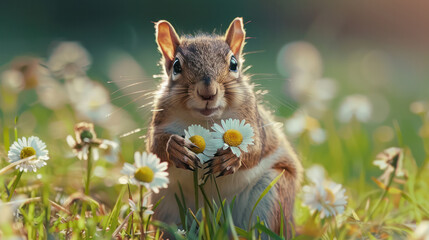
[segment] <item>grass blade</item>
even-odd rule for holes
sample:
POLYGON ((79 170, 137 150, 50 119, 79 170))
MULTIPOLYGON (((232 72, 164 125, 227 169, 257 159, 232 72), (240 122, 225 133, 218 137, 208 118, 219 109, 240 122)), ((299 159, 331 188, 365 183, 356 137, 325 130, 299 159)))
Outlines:
POLYGON ((110 229, 115 229, 117 226, 114 224, 111 223, 116 220, 117 223, 117 221, 119 216, 121 205, 121 201, 124 195, 127 188, 127 186, 123 186, 120 193, 119 194, 113 209, 112 208, 112 212, 109 215, 103 227, 105 230, 110 226, 110 229))
POLYGON ((186 226, 185 221, 185 209, 180 200, 178 196, 176 195, 178 194, 175 194, 175 198, 179 208, 179 212, 183 228, 184 227, 186 226))
POLYGON ((263 225, 259 222, 255 225, 255 227, 256 229, 261 231, 261 232, 266 234, 271 238, 269 239, 279 240, 283 240, 283 238, 279 236, 272 231, 270 229, 263 225))
POLYGON ((269 191, 278 181, 282 176, 285 170, 284 170, 267 186, 259 197, 255 204, 256 205, 254 205, 249 218, 248 229, 250 229, 251 222, 253 215, 254 212, 256 208, 259 203, 263 198, 269 191))

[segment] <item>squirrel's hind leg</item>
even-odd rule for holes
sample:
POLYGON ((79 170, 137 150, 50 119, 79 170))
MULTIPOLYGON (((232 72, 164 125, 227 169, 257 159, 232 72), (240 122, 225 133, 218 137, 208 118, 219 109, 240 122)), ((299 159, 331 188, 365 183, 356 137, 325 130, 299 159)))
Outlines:
MULTIPOLYGON (((264 225, 276 233, 286 237, 286 239, 291 239, 294 226, 293 213, 297 182, 297 177, 286 170, 278 181, 262 199, 257 206, 252 216, 252 220, 250 217, 251 212, 256 202, 268 185, 280 174, 283 169, 279 168, 272 169, 257 181, 256 184, 240 193, 236 198, 233 209, 233 218, 236 225, 246 230, 250 219, 252 221, 250 226, 256 223, 258 217, 260 221, 264 221, 264 225), (283 227, 284 233, 280 234, 280 228, 282 213, 284 217, 283 227)), ((263 235, 262 240, 269 237, 263 235)))
MULTIPOLYGON (((249 222, 249 220, 251 221, 250 226, 253 226, 257 221, 257 217, 262 222, 264 222, 264 225, 273 230, 277 229, 276 228, 274 219, 276 217, 278 209, 279 195, 278 191, 275 187, 270 190, 262 199, 258 204, 252 216, 250 216, 253 208, 259 198, 265 189, 272 181, 278 174, 276 170, 272 169, 271 171, 264 175, 252 186, 250 186, 238 195, 237 196, 233 208, 232 212, 234 223, 239 227, 247 230, 249 222)), ((262 236, 262 239, 265 239, 269 236, 262 236)))

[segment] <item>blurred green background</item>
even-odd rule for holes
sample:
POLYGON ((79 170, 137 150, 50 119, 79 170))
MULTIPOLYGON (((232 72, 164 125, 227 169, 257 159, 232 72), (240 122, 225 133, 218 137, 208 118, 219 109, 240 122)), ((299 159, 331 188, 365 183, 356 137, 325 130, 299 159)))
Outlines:
MULTIPOLYGON (((394 121, 398 121, 406 143, 412 150, 418 162, 422 164, 424 157, 422 139, 417 135, 422 121, 409 111, 410 103, 416 100, 427 100, 429 92, 429 32, 427 28, 429 22, 428 1, 375 1, 369 0, 357 1, 145 1, 1 1, 0 6, 0 70, 7 69, 10 62, 17 56, 34 56, 47 59, 54 45, 60 41, 78 41, 86 48, 92 57, 92 65, 88 73, 91 78, 100 82, 112 92, 117 88, 110 83, 109 70, 112 59, 118 52, 128 54, 141 66, 148 77, 159 73, 159 55, 154 39, 154 22, 164 18, 171 22, 179 34, 190 34, 202 31, 223 34, 231 21, 238 16, 243 16, 248 38, 244 52, 252 52, 246 56, 246 64, 253 66, 248 73, 263 75, 256 82, 271 92, 265 96, 277 116, 287 118, 300 106, 284 90, 288 73, 281 74, 285 68, 278 55, 284 45, 296 41, 307 41, 319 50, 323 63, 323 77, 333 78, 340 88, 331 106, 334 114, 344 96, 358 93, 382 100, 383 104, 379 105, 375 101, 374 114, 382 110, 384 115, 365 125, 369 132, 383 125, 392 127, 394 121)), ((34 106, 35 95, 29 91, 20 96, 19 112, 34 106)), ((132 113, 139 125, 145 125, 147 121, 133 111, 139 106, 127 105, 126 109, 132 113)), ((397 144, 393 139, 381 146, 369 150, 368 157, 383 147, 397 144)), ((120 107, 130 101, 122 99, 113 103, 120 107)), ((324 165, 331 171, 335 171, 335 166, 324 165)), ((46 130, 38 125, 35 132, 46 130)), ((366 159, 369 166, 372 159, 366 159)), ((309 162, 318 162, 315 158, 309 162)))

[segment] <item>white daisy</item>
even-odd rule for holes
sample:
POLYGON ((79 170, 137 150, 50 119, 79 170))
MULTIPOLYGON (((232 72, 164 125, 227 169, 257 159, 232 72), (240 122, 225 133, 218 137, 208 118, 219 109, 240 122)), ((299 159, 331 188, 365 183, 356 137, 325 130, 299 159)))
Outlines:
POLYGON ((107 140, 103 140, 102 145, 101 143, 100 148, 104 149, 104 157, 108 162, 113 163, 117 162, 119 153, 120 151, 120 147, 119 142, 115 141, 107 140))
POLYGON ((326 139, 326 134, 325 130, 321 128, 319 123, 316 119, 311 117, 307 115, 305 111, 301 110, 297 110, 292 117, 285 121, 285 127, 287 132, 291 137, 296 138, 307 132, 312 141, 316 144, 322 144, 326 139))
MULTIPOLYGON (((76 140, 70 135, 68 135, 66 139, 67 143, 68 144, 70 148, 72 148, 74 155, 78 157, 78 159, 82 160, 86 160, 88 159, 88 155, 89 145, 85 144, 86 145, 78 144, 77 144, 76 140)), ((98 158, 94 158, 94 160, 98 160, 98 158)))
POLYGON ((2 71, 1 77, 1 81, 2 87, 6 90, 10 91, 14 93, 18 93, 24 89, 25 85, 24 78, 23 74, 19 71, 17 70, 11 69, 3 72, 2 71))
POLYGON ((62 42, 54 49, 49 59, 47 64, 50 70, 58 77, 67 79, 72 78, 78 76, 84 76, 91 63, 91 59, 88 53, 79 43, 75 42, 62 42))
POLYGON ((395 171, 395 176, 397 177, 401 177, 405 176, 405 172, 403 169, 403 150, 400 148, 395 147, 391 147, 378 154, 377 154, 376 158, 373 162, 374 165, 379 167, 380 169, 385 171, 383 175, 378 179, 382 180, 386 184, 391 174, 395 171), (395 166, 393 165, 396 165, 396 172, 395 170, 395 166))
POLYGON ((323 66, 321 54, 315 46, 308 42, 302 41, 297 41, 286 44, 282 47, 278 54, 277 63, 278 71, 285 77, 287 77, 301 73, 306 73, 313 76, 320 76, 323 71, 323 66))
POLYGON ((292 76, 289 80, 287 87, 290 96, 300 103, 302 107, 313 115, 320 116, 328 107, 331 100, 335 97, 337 90, 336 82, 334 80, 327 78, 316 78, 306 73, 300 73, 292 76))
POLYGON ((90 146, 92 147, 92 159, 97 160, 99 159, 99 155, 98 148, 104 148, 104 150, 108 146, 103 139, 98 139, 94 130, 94 124, 85 122, 81 122, 74 125, 74 129, 75 135, 75 139, 70 135, 67 136, 66 140, 68 144, 73 151, 76 156, 81 160, 87 160, 90 146))
POLYGON ((11 65, 11 69, 15 70, 20 72, 22 77, 24 90, 25 89, 32 89, 38 86, 39 80, 39 69, 42 67, 40 66, 41 62, 40 59, 35 58, 31 57, 19 57, 15 59, 14 59, 10 65, 11 65))
POLYGON ((288 78, 287 84, 285 84, 285 90, 287 95, 290 96, 300 104, 302 108, 303 108, 314 116, 320 116, 326 111, 329 106, 330 101, 334 98, 337 92, 337 83, 333 79, 323 78, 323 65, 321 56, 316 47, 311 44, 306 42, 299 41, 287 44, 279 51, 278 60, 277 62, 279 71, 282 75, 288 78))
POLYGON ((325 180, 325 181, 309 185, 304 186, 302 190, 303 192, 303 204, 309 207, 312 214, 317 211, 320 212, 320 217, 323 218, 331 216, 335 216, 344 212, 345 208, 347 204, 347 196, 345 196, 345 190, 342 185, 334 182, 325 180))
POLYGON ((38 85, 36 88, 36 92, 41 103, 46 107, 52 109, 58 109, 62 107, 69 102, 69 99, 65 88, 60 82, 53 78, 49 70, 45 67, 39 66, 38 69, 38 85))
POLYGON ((167 163, 163 162, 161 163, 159 158, 155 154, 143 152, 141 155, 138 151, 134 153, 135 166, 126 162, 121 172, 129 177, 129 181, 133 184, 138 185, 142 185, 153 192, 158 193, 160 188, 166 188, 169 182, 167 169, 167 163))
POLYGON ((71 102, 73 107, 81 118, 89 120, 98 124, 102 124, 108 122, 109 118, 108 117, 113 111, 113 107, 110 102, 109 93, 102 85, 85 77, 79 77, 81 78, 76 78, 70 81, 66 82, 66 88, 71 102))
POLYGON ((253 145, 253 138, 254 134, 253 129, 248 123, 246 124, 244 118, 241 122, 237 119, 230 119, 226 120, 221 120, 221 126, 215 123, 212 129, 216 131, 211 134, 215 140, 214 142, 216 146, 220 147, 223 146, 223 150, 225 150, 229 147, 234 154, 238 157, 241 155, 241 151, 247 152, 248 145, 253 145))
POLYGON ((19 139, 12 144, 8 153, 9 162, 13 163, 24 159, 28 159, 28 161, 25 161, 17 165, 15 168, 22 172, 32 171, 36 172, 40 168, 46 165, 45 161, 49 160, 48 151, 46 148, 46 144, 37 137, 36 136, 32 136, 27 139, 26 137, 19 139))
POLYGON ((342 122, 350 122, 353 118, 360 122, 367 122, 370 120, 372 113, 372 105, 370 101, 367 96, 356 94, 355 95, 351 95, 345 98, 345 99, 341 104, 339 108, 338 115, 338 119, 342 122))
POLYGON ((197 148, 193 148, 191 149, 197 156, 200 160, 202 164, 211 159, 217 151, 218 147, 216 145, 216 140, 213 139, 212 135, 209 130, 206 129, 199 125, 192 125, 188 127, 188 130, 184 130, 185 132, 185 139, 189 140, 190 141, 197 146, 199 147, 197 148))

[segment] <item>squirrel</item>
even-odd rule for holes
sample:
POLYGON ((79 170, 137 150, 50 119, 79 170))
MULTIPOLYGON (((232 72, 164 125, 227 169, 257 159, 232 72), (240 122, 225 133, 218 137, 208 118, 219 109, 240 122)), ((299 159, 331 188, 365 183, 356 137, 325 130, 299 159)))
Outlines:
MULTIPOLYGON (((170 181, 169 187, 152 196, 152 201, 156 202, 164 197, 154 214, 153 218, 170 224, 180 224, 180 216, 174 194, 180 195, 179 183, 182 189, 187 206, 196 211, 200 206, 195 206, 193 179, 193 172, 198 166, 199 162, 195 154, 190 149, 195 146, 183 136, 185 130, 191 123, 209 127, 214 123, 219 123, 223 119, 243 119, 254 128, 254 144, 238 157, 229 149, 218 151, 209 164, 209 173, 215 174, 220 195, 230 201, 235 197, 235 201, 232 216, 235 224, 243 228, 247 226, 252 208, 263 191, 275 177, 285 170, 280 179, 258 205, 251 221, 256 221, 257 216, 267 226, 280 235, 280 216, 284 214, 284 233, 289 239, 292 233, 294 200, 302 177, 302 165, 282 130, 274 124, 271 114, 259 102, 249 78, 243 72, 243 49, 246 35, 242 18, 234 18, 224 36, 203 34, 179 37, 172 25, 168 21, 162 20, 155 23, 157 45, 162 55, 161 63, 163 72, 163 79, 155 98, 153 116, 148 130, 147 149, 169 164, 168 170, 170 181)), ((208 196, 214 199, 218 199, 215 185, 208 180, 204 186, 208 196)))

